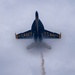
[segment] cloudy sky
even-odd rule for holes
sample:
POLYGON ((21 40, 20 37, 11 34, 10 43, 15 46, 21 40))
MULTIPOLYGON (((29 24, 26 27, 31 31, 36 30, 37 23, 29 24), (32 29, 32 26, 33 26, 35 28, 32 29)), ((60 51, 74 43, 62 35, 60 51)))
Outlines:
POLYGON ((41 0, 5 0, 0 0, 0 75, 41 75, 41 64, 40 51, 43 50, 44 57, 45 61, 45 65, 46 75, 75 75, 75 33, 74 35, 75 29, 75 1, 73 0, 45 0, 47 1, 41 0), (32 40, 16 40, 14 35, 16 31, 16 33, 18 33, 26 31, 30 29, 33 21, 35 18, 35 11, 37 11, 39 12, 39 16, 44 25, 45 29, 47 29, 54 32, 62 33, 62 38, 59 40, 52 39, 44 40, 47 44, 49 44, 52 48, 51 50, 43 49, 45 48, 39 49, 41 48, 37 49, 27 50, 26 47, 34 41, 32 40))

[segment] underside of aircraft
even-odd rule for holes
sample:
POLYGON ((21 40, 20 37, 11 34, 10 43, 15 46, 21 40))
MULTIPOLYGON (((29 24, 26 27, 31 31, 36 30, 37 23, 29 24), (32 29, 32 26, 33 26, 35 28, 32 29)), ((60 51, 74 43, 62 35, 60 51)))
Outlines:
POLYGON ((17 39, 29 39, 33 38, 34 39, 34 43, 33 43, 26 48, 29 49, 36 46, 36 45, 40 45, 39 44, 46 48, 50 49, 52 48, 41 40, 46 39, 60 39, 61 37, 61 32, 60 34, 46 30, 44 27, 44 26, 39 18, 38 12, 36 11, 35 15, 35 19, 32 25, 31 30, 29 30, 25 32, 17 34, 15 33, 16 40, 17 39), (38 42, 39 42, 39 43, 38 44, 38 42))

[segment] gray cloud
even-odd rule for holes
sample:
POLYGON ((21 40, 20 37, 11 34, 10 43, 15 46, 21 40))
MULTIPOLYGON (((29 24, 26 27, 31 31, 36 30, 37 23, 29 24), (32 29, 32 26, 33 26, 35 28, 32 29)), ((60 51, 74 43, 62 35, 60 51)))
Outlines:
POLYGON ((47 43, 52 46, 52 49, 50 51, 46 50, 44 54, 45 62, 46 71, 46 75, 61 75, 75 75, 75 49, 74 45, 75 45, 74 39, 75 41, 75 34, 74 36, 75 28, 75 4, 74 6, 75 2, 74 0, 49 0, 45 1, 41 0, 42 1, 28 0, 29 1, 23 0, 0 0, 0 72, 1 70, 0 75, 35 75, 35 74, 37 75, 41 74, 41 59, 38 53, 40 52, 36 51, 39 49, 28 51, 27 52, 26 46, 30 44, 33 40, 16 40, 14 36, 15 31, 17 33, 26 31, 31 28, 31 25, 35 17, 34 14, 36 10, 40 13, 39 14, 40 18, 44 25, 46 29, 56 32, 61 32, 62 34, 62 38, 59 40, 43 40, 47 43))

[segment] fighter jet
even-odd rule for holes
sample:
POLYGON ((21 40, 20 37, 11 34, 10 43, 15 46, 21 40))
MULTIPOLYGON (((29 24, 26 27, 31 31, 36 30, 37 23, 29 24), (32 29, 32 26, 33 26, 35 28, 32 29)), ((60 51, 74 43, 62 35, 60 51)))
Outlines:
MULTIPOLYGON (((34 20, 30 30, 27 31, 22 33, 17 34, 15 33, 16 40, 17 39, 29 39, 33 38, 35 43, 33 43, 29 46, 27 48, 29 49, 33 47, 33 45, 36 45, 34 44, 39 42, 39 44, 42 44, 44 38, 48 38, 52 39, 50 38, 55 39, 60 39, 61 37, 61 32, 60 34, 53 32, 49 31, 45 29, 43 24, 39 18, 38 12, 36 10, 35 15, 35 20, 34 20)), ((51 47, 45 43, 43 43, 44 48, 46 45, 46 48, 50 49, 51 47)))

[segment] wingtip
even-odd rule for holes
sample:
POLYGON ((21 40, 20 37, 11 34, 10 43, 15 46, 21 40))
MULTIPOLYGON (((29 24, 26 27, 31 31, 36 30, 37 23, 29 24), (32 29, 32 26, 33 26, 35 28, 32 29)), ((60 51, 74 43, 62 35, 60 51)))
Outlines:
POLYGON ((61 38, 61 32, 59 35, 59 38, 61 38))
POLYGON ((18 38, 15 32, 15 38, 18 39, 18 38))

